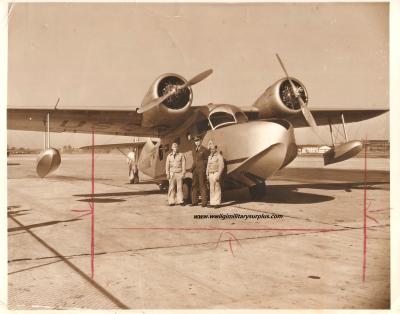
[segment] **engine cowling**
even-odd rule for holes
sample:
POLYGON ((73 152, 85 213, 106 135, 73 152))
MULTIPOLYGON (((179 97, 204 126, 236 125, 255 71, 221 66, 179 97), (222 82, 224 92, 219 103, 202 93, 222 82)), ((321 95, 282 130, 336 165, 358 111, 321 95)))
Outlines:
MULTIPOLYGON (((283 118, 300 113, 301 111, 301 106, 300 102, 296 97, 289 81, 287 78, 282 78, 266 89, 264 93, 259 97, 253 105, 258 110, 260 118, 283 118)), ((304 103, 307 105, 308 101, 308 94, 304 85, 298 80, 292 77, 290 78, 297 90, 304 103)))
MULTIPOLYGON (((193 96, 192 90, 190 86, 187 87, 180 90, 175 94, 169 97, 161 103, 154 107, 143 113, 142 126, 147 127, 169 127, 178 124, 186 118, 188 111, 192 102, 193 96)), ((157 78, 150 87, 142 102, 142 107, 156 99, 170 92, 180 86, 184 85, 188 81, 180 75, 170 73, 166 73, 157 78)))

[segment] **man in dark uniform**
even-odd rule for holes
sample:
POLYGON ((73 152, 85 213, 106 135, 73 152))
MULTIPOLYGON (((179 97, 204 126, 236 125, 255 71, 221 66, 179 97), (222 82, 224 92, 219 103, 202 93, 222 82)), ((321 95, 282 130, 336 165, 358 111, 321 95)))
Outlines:
POLYGON ((191 206, 194 206, 198 204, 198 191, 200 188, 201 199, 201 203, 202 207, 206 207, 207 205, 206 175, 207 161, 208 161, 209 151, 201 145, 201 141, 200 137, 194 137, 195 147, 193 151, 192 150, 193 155, 192 178, 192 202, 191 206))

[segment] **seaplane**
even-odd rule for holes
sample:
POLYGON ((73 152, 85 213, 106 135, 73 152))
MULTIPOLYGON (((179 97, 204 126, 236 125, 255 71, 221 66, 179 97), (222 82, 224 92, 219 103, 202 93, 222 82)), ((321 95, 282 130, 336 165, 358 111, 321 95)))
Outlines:
POLYGON ((289 75, 278 53, 276 56, 285 75, 271 85, 250 106, 240 107, 230 104, 219 104, 211 103, 193 106, 193 86, 207 78, 214 70, 209 69, 187 80, 179 74, 167 73, 161 75, 151 84, 140 105, 121 110, 110 107, 108 110, 91 108, 77 109, 57 108, 60 98, 53 108, 7 108, 8 129, 19 130, 44 131, 44 149, 37 158, 36 171, 39 177, 44 178, 56 170, 61 165, 61 156, 59 151, 50 145, 50 133, 55 132, 69 132, 128 136, 144 138, 144 140, 121 144, 93 145, 84 148, 95 150, 97 148, 134 149, 138 155, 137 164, 139 171, 154 179, 162 190, 168 185, 165 171, 165 162, 172 145, 175 141, 186 158, 187 173, 183 185, 185 198, 190 199, 192 154, 194 136, 200 136, 204 147, 211 141, 217 145, 224 158, 226 167, 223 181, 226 189, 247 188, 253 198, 264 196, 266 180, 293 161, 299 155, 293 128, 311 127, 318 135, 318 127, 329 125, 332 142, 331 147, 323 156, 325 165, 344 161, 357 155, 363 148, 363 142, 359 140, 348 140, 345 123, 357 122, 375 117, 387 112, 387 108, 375 109, 310 109, 308 105, 309 94, 301 81, 289 75), (345 137, 345 141, 341 143, 334 143, 332 125, 342 124, 345 137))

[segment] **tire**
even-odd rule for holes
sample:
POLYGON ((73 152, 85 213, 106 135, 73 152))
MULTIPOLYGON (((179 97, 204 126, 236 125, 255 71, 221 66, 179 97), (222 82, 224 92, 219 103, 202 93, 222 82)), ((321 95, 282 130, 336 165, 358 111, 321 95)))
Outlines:
POLYGON ((191 203, 191 194, 192 180, 189 178, 185 178, 183 181, 182 185, 183 195, 183 199, 185 203, 191 203))
POLYGON ((252 199, 255 200, 259 200, 263 198, 265 196, 266 192, 266 187, 265 183, 259 183, 249 188, 249 192, 252 199))
POLYGON ((163 193, 167 193, 168 191, 169 183, 166 179, 165 181, 163 181, 158 185, 160 190, 163 193))

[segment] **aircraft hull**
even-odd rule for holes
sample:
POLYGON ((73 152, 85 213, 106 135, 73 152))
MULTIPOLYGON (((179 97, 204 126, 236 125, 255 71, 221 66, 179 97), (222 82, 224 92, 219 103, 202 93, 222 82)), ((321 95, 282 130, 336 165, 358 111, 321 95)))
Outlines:
POLYGON ((254 121, 247 123, 234 125, 212 131, 203 139, 206 143, 211 140, 218 145, 218 150, 222 152, 227 164, 227 178, 246 186, 251 186, 264 181, 271 176, 278 170, 292 161, 297 155, 297 147, 295 143, 294 131, 291 125, 285 121, 279 120, 274 121, 254 121))
MULTIPOLYGON (((284 120, 273 120, 269 121, 254 121, 238 124, 234 124, 208 131, 204 136, 202 140, 202 146, 207 147, 210 140, 217 145, 226 162, 227 170, 226 178, 234 181, 246 186, 252 186, 272 176, 276 171, 290 163, 297 155, 297 147, 295 141, 293 128, 290 123, 284 120)), ((162 138, 159 142, 155 144, 149 140, 144 147, 139 162, 139 170, 159 181, 166 180, 165 171, 165 164, 166 156, 170 151, 164 151, 165 145, 170 145, 173 140, 166 138, 162 138)), ((185 154, 188 173, 187 174, 190 178, 190 169, 193 161, 192 156, 193 142, 181 137, 180 144, 180 151, 185 154)))

